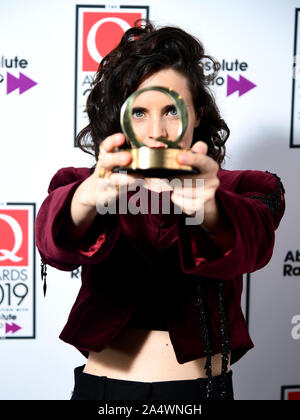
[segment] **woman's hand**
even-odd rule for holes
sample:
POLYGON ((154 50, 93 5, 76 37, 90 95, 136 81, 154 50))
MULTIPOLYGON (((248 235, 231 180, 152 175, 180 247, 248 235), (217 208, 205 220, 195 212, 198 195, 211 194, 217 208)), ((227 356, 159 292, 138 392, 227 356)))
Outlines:
POLYGON ((193 175, 184 175, 178 178, 182 181, 178 184, 172 183, 174 189, 171 198, 174 203, 181 208, 182 211, 188 215, 193 216, 197 214, 203 215, 200 221, 201 225, 206 229, 210 231, 216 231, 221 229, 222 222, 219 214, 219 210, 216 202, 215 195, 220 183, 217 174, 219 167, 215 161, 207 155, 207 145, 203 142, 199 141, 194 144, 190 150, 185 150, 178 155, 177 159, 180 164, 193 166, 199 170, 199 174, 193 175))
POLYGON ((122 173, 112 173, 113 168, 119 166, 125 166, 131 163, 132 157, 131 153, 124 151, 115 152, 115 149, 122 145, 125 140, 125 136, 121 133, 117 133, 106 138, 101 144, 101 152, 93 174, 80 184, 74 194, 71 204, 71 225, 67 227, 67 237, 70 239, 79 239, 83 237, 92 223, 100 209, 107 206, 119 197, 119 193, 122 186, 128 186, 136 182, 137 177, 133 175, 129 175, 122 173))
POLYGON ((125 136, 121 133, 117 133, 108 137, 103 141, 101 143, 100 148, 101 152, 94 171, 93 174, 82 183, 78 190, 77 198, 81 204, 95 208, 102 204, 107 205, 118 198, 121 186, 125 186, 130 185, 136 182, 138 176, 123 174, 125 173, 113 173, 112 170, 116 167, 120 166, 121 167, 129 165, 131 163, 132 157, 131 153, 124 151, 115 152, 115 150, 125 142, 125 136))

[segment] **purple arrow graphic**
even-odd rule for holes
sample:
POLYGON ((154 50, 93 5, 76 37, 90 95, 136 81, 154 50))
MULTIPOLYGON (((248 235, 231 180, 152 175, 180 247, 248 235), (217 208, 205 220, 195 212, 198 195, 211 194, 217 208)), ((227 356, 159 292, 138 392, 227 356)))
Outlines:
POLYGON ((11 325, 7 323, 5 323, 5 332, 7 333, 11 331, 13 332, 11 333, 14 333, 20 329, 23 328, 17 325, 18 324, 12 323, 11 325))
POLYGON ((229 75, 227 75, 227 97, 236 91, 240 92, 239 93, 239 96, 241 96, 247 92, 255 87, 256 87, 256 85, 247 79, 240 75, 239 77, 239 81, 236 80, 229 75))
POLYGON ((21 94, 28 90, 34 86, 38 84, 37 83, 23 74, 24 73, 19 73, 19 78, 16 77, 8 72, 7 73, 7 94, 8 94, 15 90, 19 88, 19 94, 21 94))

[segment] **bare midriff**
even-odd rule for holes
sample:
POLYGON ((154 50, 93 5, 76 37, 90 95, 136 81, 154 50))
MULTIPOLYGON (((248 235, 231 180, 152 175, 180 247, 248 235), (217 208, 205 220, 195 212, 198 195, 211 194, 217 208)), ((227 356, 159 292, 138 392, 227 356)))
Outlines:
MULTIPOLYGON (((169 335, 169 331, 153 330, 138 328, 125 327, 109 345, 100 352, 89 352, 88 359, 83 372, 99 376, 103 376, 116 379, 147 382, 178 380, 188 380, 207 377, 205 367, 206 357, 199 358, 183 364, 178 363, 169 335)), ((169 190, 170 186, 165 184, 164 180, 153 178, 149 179, 145 178, 147 188, 157 192, 169 190)), ((212 368, 212 376, 216 376, 221 374, 221 354, 219 353, 212 356, 211 364, 212 368)), ((230 370, 230 356, 227 369, 230 370)))
MULTIPOLYGON (((182 364, 178 363, 172 344, 170 340, 168 331, 149 330, 138 328, 132 328, 126 327, 118 335, 106 348, 99 352, 90 352, 83 372, 99 376, 105 376, 116 379, 146 382, 178 380, 188 380, 207 377, 205 369, 206 358, 204 357, 182 364)), ((221 371, 221 353, 212 356, 212 376, 220 375, 221 371)), ((229 362, 227 372, 231 368, 229 362)))

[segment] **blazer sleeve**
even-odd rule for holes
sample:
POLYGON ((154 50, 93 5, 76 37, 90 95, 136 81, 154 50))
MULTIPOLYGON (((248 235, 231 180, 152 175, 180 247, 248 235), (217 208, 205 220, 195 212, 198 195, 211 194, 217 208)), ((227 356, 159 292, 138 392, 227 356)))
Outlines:
POLYGON ((183 271, 188 274, 192 274, 223 279, 230 278, 247 273, 253 272, 265 266, 271 258, 273 252, 275 236, 275 231, 279 225, 285 209, 284 188, 279 177, 268 172, 256 171, 244 171, 234 191, 223 189, 221 184, 216 193, 216 199, 221 212, 234 232, 234 246, 223 254, 218 249, 211 238, 203 230, 200 226, 185 226, 182 218, 179 224, 179 239, 178 243, 181 266, 183 271))
POLYGON ((35 231, 36 245, 39 251, 43 263, 48 264, 61 270, 71 271, 86 263, 92 264, 96 264, 106 257, 113 247, 119 233, 119 229, 115 215, 97 215, 93 223, 84 239, 73 243, 66 241, 63 234, 63 229, 64 225, 70 218, 70 206, 74 192, 77 188, 90 174, 89 168, 63 168, 55 174, 50 183, 48 190, 48 195, 39 209, 35 223, 35 231))

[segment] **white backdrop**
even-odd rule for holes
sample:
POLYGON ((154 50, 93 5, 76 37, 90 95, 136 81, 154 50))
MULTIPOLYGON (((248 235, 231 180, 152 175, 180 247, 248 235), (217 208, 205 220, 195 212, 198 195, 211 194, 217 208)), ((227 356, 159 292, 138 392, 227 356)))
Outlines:
MULTIPOLYGON (((295 0, 254 0, 250 1, 228 0, 175 0, 171 2, 157 0, 139 1, 133 0, 114 2, 108 0, 102 4, 117 6, 109 10, 118 10, 119 5, 148 5, 150 20, 159 25, 177 25, 197 36, 204 44, 206 51, 221 61, 247 63, 246 70, 220 71, 225 84, 213 88, 223 117, 231 129, 227 150, 226 168, 267 170, 280 176, 285 186, 287 206, 285 216, 277 233, 274 254, 268 266, 250 276, 250 333, 255 345, 233 368, 236 399, 281 399, 282 387, 291 386, 300 391, 300 276, 299 238, 300 234, 299 211, 300 206, 299 183, 299 148, 290 146, 291 114, 295 26, 295 10, 299 3, 295 0), (227 96, 226 91, 228 75, 238 80, 242 76, 257 86, 240 96, 237 91, 227 96), (295 269, 291 275, 284 275, 284 264, 289 264, 295 269)), ((46 196, 49 180, 60 167, 91 165, 92 159, 73 146, 74 135, 75 1, 0 0, 0 203, 36 203, 37 210, 46 196), (19 79, 20 72, 38 84, 19 94, 19 89, 8 92, 15 85, 8 73, 19 79)), ((47 297, 43 297, 39 271, 40 256, 36 253, 36 297, 35 301, 36 329, 35 338, 4 339, 21 333, 7 330, 0 341, 0 399, 69 399, 72 391, 74 367, 85 363, 85 358, 74 348, 58 339, 80 286, 80 280, 49 267, 47 297)), ((9 313, 7 296, 0 296, 0 328, 2 315, 9 313)), ((6 292, 3 264, 0 268, 0 284, 6 292)), ((300 107, 294 113, 294 124, 300 124, 300 107)), ((299 78, 295 85, 295 96, 299 97, 299 78)), ((96 2, 81 0, 79 4, 96 5, 96 2)), ((300 144, 300 139, 294 136, 294 145, 300 144)))

